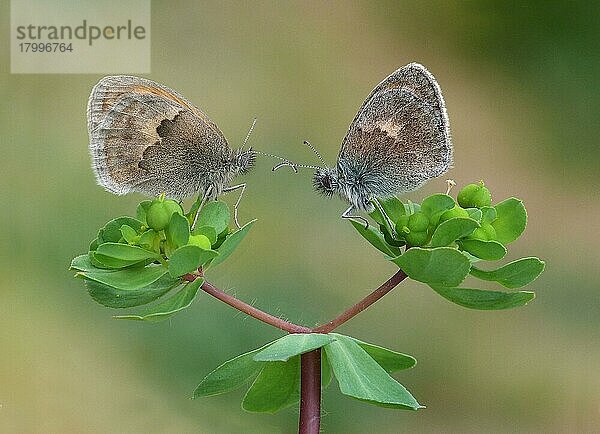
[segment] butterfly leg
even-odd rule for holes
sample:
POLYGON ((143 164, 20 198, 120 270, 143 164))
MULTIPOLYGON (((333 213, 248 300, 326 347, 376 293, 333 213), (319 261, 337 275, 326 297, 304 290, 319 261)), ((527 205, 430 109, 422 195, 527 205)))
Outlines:
POLYGON ((382 215, 383 216, 386 223, 390 232, 390 233, 394 239, 397 239, 397 234, 395 230, 395 226, 377 199, 376 198, 372 201, 376 207, 382 215))
POLYGON ((234 206, 234 219, 235 223, 238 228, 242 228, 241 227, 238 221, 238 208, 245 190, 246 188, 246 183, 241 184, 225 188, 222 193, 225 193, 230 192, 238 189, 242 189, 237 200, 234 206))
POLYGON ((357 221, 359 221, 365 225, 365 229, 368 229, 369 225, 369 223, 367 219, 361 216, 355 215, 350 214, 356 210, 352 204, 341 216, 341 218, 346 219, 351 219, 357 221))
POLYGON ((203 207, 207 201, 212 191, 212 186, 209 186, 205 191, 201 202, 194 218, 193 224, 192 224, 190 229, 193 230, 195 227, 201 211, 203 207))

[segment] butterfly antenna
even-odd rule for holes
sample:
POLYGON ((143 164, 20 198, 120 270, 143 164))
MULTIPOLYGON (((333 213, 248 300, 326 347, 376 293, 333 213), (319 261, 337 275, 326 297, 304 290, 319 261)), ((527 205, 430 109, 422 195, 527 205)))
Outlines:
POLYGON ((290 161, 283 161, 272 168, 272 171, 275 171, 283 167, 289 166, 293 169, 295 173, 298 173, 298 168, 305 168, 314 170, 321 169, 321 167, 312 165, 297 164, 290 161))
POLYGON ((251 134, 252 133, 257 121, 257 118, 255 117, 247 134, 244 140, 243 139, 242 148, 247 144, 247 143, 251 134))
MULTIPOLYGON (((252 151, 258 154, 269 157, 281 160, 281 162, 273 167, 271 171, 275 171, 283 167, 291 167, 294 172, 298 174, 298 168, 305 168, 315 170, 322 168, 318 166, 310 165, 298 164, 293 162, 286 158, 281 157, 277 155, 253 149, 252 151)), ((308 145, 318 157, 325 166, 325 163, 323 159, 313 146, 309 142, 305 141, 304 143, 308 145)), ((256 118, 255 118, 243 144, 244 146, 253 129, 256 122, 256 118)))
POLYGON ((325 161, 321 155, 313 145, 309 142, 305 140, 303 143, 309 147, 315 154, 323 165, 323 166, 327 166, 326 162, 325 161))

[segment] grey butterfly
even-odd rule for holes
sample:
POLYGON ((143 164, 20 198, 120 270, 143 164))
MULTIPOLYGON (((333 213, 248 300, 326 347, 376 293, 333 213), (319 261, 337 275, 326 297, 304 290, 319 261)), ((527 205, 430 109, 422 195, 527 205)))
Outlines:
POLYGON ((443 97, 437 81, 425 67, 417 63, 411 63, 392 73, 378 85, 365 100, 351 124, 342 144, 335 167, 327 167, 317 151, 311 146, 326 167, 302 165, 286 162, 280 163, 274 169, 285 166, 316 168, 313 180, 315 190, 327 196, 336 194, 351 204, 343 214, 342 218, 360 219, 368 225, 366 219, 355 214, 361 210, 372 212, 378 203, 375 198, 387 198, 417 189, 429 180, 445 173, 452 165, 452 148, 448 118, 443 97))
POLYGON ((220 129, 203 112, 175 91, 150 80, 132 76, 109 76, 104 78, 93 88, 89 99, 87 113, 92 166, 98 183, 110 192, 120 195, 135 191, 154 197, 164 192, 169 198, 180 199, 196 194, 203 194, 203 203, 225 192, 240 189, 240 195, 235 207, 235 219, 237 226, 237 209, 246 184, 229 186, 235 177, 250 170, 254 165, 256 152, 251 149, 232 150, 220 129))

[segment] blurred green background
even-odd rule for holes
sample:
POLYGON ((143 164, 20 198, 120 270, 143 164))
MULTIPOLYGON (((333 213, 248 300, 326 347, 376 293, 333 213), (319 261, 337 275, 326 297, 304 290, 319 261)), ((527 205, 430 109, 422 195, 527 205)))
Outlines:
MULTIPOLYGON (((447 176, 461 184, 484 179, 497 200, 516 194, 526 202, 530 222, 524 237, 512 246, 509 259, 537 254, 547 261, 547 271, 532 285, 539 297, 527 307, 505 312, 474 312, 449 303, 423 285, 407 281, 379 303, 343 327, 340 331, 414 355, 420 364, 397 377, 428 409, 412 413, 373 407, 341 396, 334 383, 324 395, 323 430, 330 433, 461 432, 592 432, 600 428, 600 301, 598 284, 600 228, 598 118, 600 107, 600 11, 593 2, 230 2, 152 2, 152 78, 180 91, 210 115, 234 146, 241 142, 254 116, 260 119, 250 143, 258 149, 313 163, 316 158, 300 143, 310 139, 332 163, 350 121, 368 92, 391 71, 413 60, 431 69, 444 91, 455 144, 455 169, 407 197, 413 200, 444 189, 447 176)), ((239 405, 242 392, 194 401, 188 399, 200 378, 223 361, 282 334, 204 295, 190 309, 167 322, 152 325, 111 320, 112 311, 95 304, 67 269, 70 258, 86 250, 98 227, 113 216, 133 212, 141 196, 115 197, 96 186, 89 164, 85 111, 89 91, 102 75, 10 75, 8 39, 9 2, 1 2, 3 42, 0 46, 1 235, 0 292, 0 432, 295 433, 298 409, 290 408, 274 416, 243 413, 239 405)), ((249 186, 240 210, 240 220, 260 219, 235 256, 209 276, 214 283, 272 313, 309 326, 327 320, 386 280, 395 269, 338 217, 346 205, 338 200, 327 201, 312 192, 310 173, 270 172, 273 161, 264 158, 246 179, 249 186)))

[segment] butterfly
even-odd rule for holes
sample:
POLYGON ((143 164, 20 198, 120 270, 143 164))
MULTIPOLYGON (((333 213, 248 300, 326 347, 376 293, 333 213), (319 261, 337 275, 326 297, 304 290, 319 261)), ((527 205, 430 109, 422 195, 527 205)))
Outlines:
POLYGON ((417 63, 410 63, 394 72, 377 85, 361 106, 350 126, 341 146, 335 167, 328 167, 316 149, 306 142, 320 159, 324 167, 295 164, 291 162, 281 162, 273 170, 286 166, 316 169, 312 180, 316 191, 327 196, 338 195, 351 204, 341 217, 361 220, 368 226, 367 220, 355 214, 362 210, 369 212, 380 206, 376 198, 384 199, 414 190, 425 184, 428 180, 442 175, 451 167, 453 151, 448 118, 443 97, 437 81, 425 67, 417 63))
POLYGON ((89 136, 89 148, 93 169, 97 182, 108 191, 118 195, 136 191, 153 197, 164 193, 168 198, 181 199, 196 194, 202 195, 202 204, 224 193, 240 189, 240 194, 234 209, 235 222, 239 228, 237 209, 247 184, 230 185, 236 176, 248 172, 254 166, 256 153, 252 148, 243 149, 253 128, 253 124, 240 149, 233 150, 216 124, 202 111, 174 90, 145 78, 118 75, 103 77, 92 89, 87 108, 87 121, 89 136))

